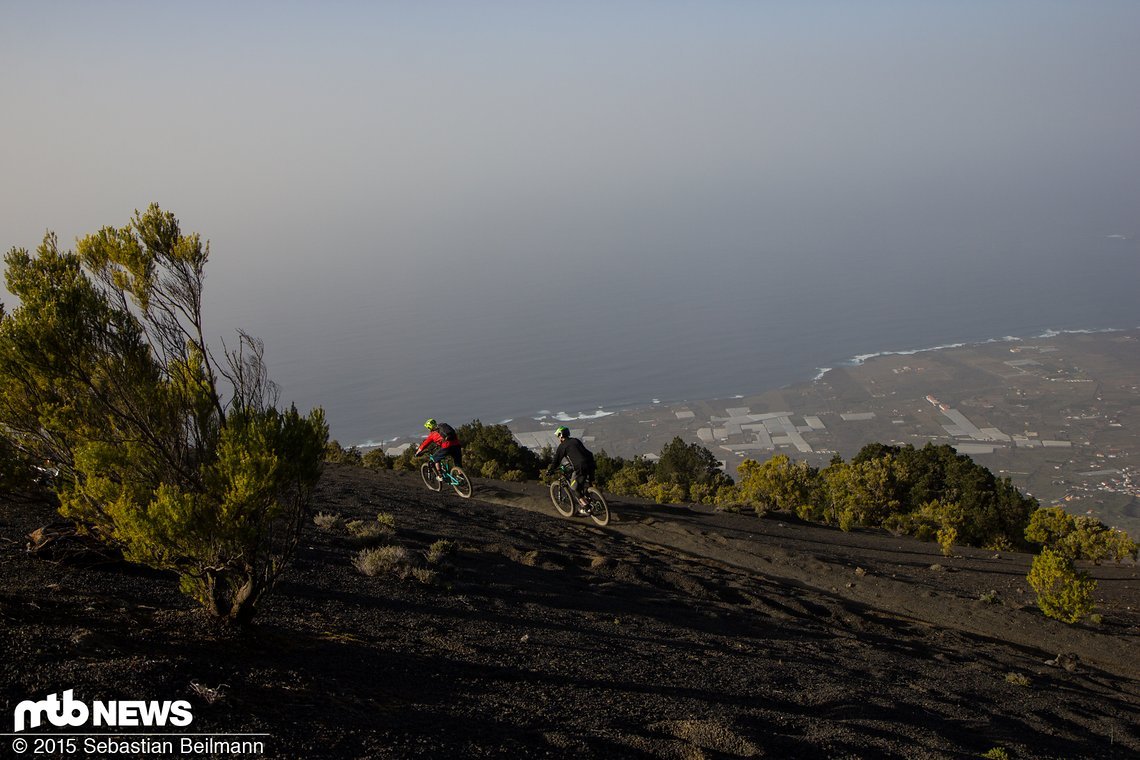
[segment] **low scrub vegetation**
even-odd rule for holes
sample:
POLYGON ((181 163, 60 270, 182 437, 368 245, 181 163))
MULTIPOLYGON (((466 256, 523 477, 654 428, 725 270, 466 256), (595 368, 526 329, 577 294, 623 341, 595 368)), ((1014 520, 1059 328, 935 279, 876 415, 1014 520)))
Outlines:
POLYGON ((354 520, 345 524, 345 528, 352 539, 357 545, 364 546, 374 545, 390 539, 394 534, 394 526, 378 521, 354 520))
POLYGON ((639 456, 631 460, 608 456, 604 451, 597 455, 597 479, 601 487, 619 495, 633 496, 650 499, 660 503, 696 503, 709 504, 718 503, 718 498, 730 502, 735 496, 732 478, 722 471, 721 464, 709 450, 697 444, 687 444, 678 436, 664 446, 656 463, 639 456))
POLYGON ((354 566, 364 575, 371 577, 390 574, 405 578, 411 568, 409 561, 409 552, 403 547, 396 544, 377 548, 361 550, 354 559, 354 566))
POLYGON ((175 216, 153 205, 119 229, 107 227, 78 241, 76 252, 61 250, 50 232, 34 254, 16 247, 6 255, 6 286, 21 304, 9 315, 0 310, 0 433, 8 459, 16 453, 27 463, 50 462, 61 513, 89 535, 114 546, 126 559, 178 574, 181 588, 215 615, 240 624, 250 620, 262 596, 270 591, 293 555, 320 470, 328 432, 321 409, 302 417, 295 408, 278 410, 276 388, 268 379, 260 341, 239 331, 237 342, 217 359, 205 336, 202 294, 209 247, 197 234, 183 234, 175 216))
POLYGON ((762 464, 748 459, 738 467, 739 483, 717 497, 749 506, 761 515, 773 509, 793 513, 804 519, 834 524, 845 530, 861 527, 879 527, 929 540, 937 540, 946 555, 956 543, 997 549, 1024 545, 1024 530, 1038 502, 1019 493, 1006 478, 1001 479, 949 446, 928 444, 922 448, 869 444, 848 462, 837 456, 822 470, 778 454, 762 464))
POLYGON ((1045 615, 1068 623, 1075 623, 1089 616, 1093 610, 1093 596, 1096 586, 1096 581, 1083 572, 1075 569, 1073 561, 1063 555, 1046 548, 1033 561, 1027 580, 1037 597, 1037 604, 1045 615))
POLYGON ((487 478, 519 481, 537 478, 544 465, 539 455, 518 443, 510 429, 504 424, 486 425, 477 419, 459 427, 456 434, 463 445, 463 461, 465 471, 487 478))
MULTIPOLYGON (((640 458, 628 461, 603 455, 598 456, 598 479, 603 487, 619 495, 638 496, 664 503, 704 503, 730 510, 749 509, 762 516, 773 510, 793 514, 803 519, 837 525, 846 531, 858 527, 881 527, 937 543, 948 557, 957 543, 997 549, 1025 545, 1028 518, 1037 508, 1037 501, 1018 492, 1007 479, 1001 479, 949 446, 928 444, 924 447, 867 445, 848 463, 837 456, 822 470, 780 454, 762 462, 746 459, 737 468, 738 482, 721 472, 712 452, 677 438, 665 447, 657 463, 640 458)), ((1067 541, 1085 547, 1095 544, 1099 549, 1085 549, 1084 556, 1117 556, 1136 547, 1115 534, 1101 531, 1095 541, 1087 539, 1088 530, 1067 541)))
POLYGON ((458 550, 454 542, 441 539, 431 544, 425 552, 412 552, 400 545, 391 545, 361 550, 354 558, 353 563, 359 572, 369 577, 382 576, 391 576, 402 580, 411 578, 424 585, 436 586, 440 584, 442 579, 452 574, 454 570, 448 560, 458 550))
POLYGON ((1121 561, 1129 557, 1137 560, 1138 546, 1124 531, 1109 527, 1092 517, 1083 515, 1073 516, 1059 507, 1053 507, 1038 510, 1032 514, 1024 534, 1026 540, 1032 543, 1039 544, 1056 554, 1070 560, 1086 560, 1097 564, 1106 560, 1121 561))
POLYGON ((331 513, 321 512, 314 515, 313 520, 316 527, 323 531, 337 531, 343 527, 343 521, 340 515, 331 513))

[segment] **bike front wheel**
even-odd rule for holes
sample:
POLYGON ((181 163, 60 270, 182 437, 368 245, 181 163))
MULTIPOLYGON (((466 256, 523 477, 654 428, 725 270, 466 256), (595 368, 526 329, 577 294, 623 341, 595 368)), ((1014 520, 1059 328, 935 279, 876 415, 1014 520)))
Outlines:
POLYGON ((594 522, 600 526, 604 526, 608 524, 610 517, 608 506, 600 490, 594 487, 590 487, 587 491, 586 497, 588 504, 589 515, 594 522))
POLYGON ((472 491, 472 484, 464 472, 460 467, 456 466, 451 468, 450 473, 452 485, 457 495, 463 498, 470 498, 472 491))
POLYGON ((550 497, 553 504, 559 514, 565 517, 570 517, 574 515, 575 509, 575 500, 568 487, 563 480, 558 480, 550 485, 550 497))
POLYGON ((442 482, 438 479, 434 470, 428 462, 423 462, 420 469, 421 476, 426 487, 430 490, 437 492, 441 490, 442 482))

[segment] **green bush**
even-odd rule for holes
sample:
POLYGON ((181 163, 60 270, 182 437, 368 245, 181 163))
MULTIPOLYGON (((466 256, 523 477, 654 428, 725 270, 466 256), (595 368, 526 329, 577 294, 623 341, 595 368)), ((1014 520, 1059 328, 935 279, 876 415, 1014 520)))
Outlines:
MULTIPOLYGON (((595 453, 596 476, 599 486, 609 489, 609 483, 615 474, 625 467, 627 462, 624 458, 611 456, 603 449, 595 453)), ((545 463, 544 468, 549 465, 554 452, 545 447, 541 456, 545 463)))
POLYGON ((631 460, 625 461, 619 470, 612 472, 604 483, 604 487, 615 494, 638 497, 642 495, 641 488, 648 483, 653 473, 653 465, 642 457, 638 456, 631 460))
POLYGON ((688 498, 687 490, 681 484, 665 482, 660 482, 654 477, 638 489, 638 495, 644 498, 649 499, 659 504, 678 504, 686 502, 688 498))
POLYGON ((336 440, 331 440, 326 445, 324 456, 325 462, 360 466, 362 463, 362 455, 358 448, 354 447, 346 449, 336 440))
POLYGON ((951 556, 953 552, 953 546, 957 538, 957 529, 951 526, 945 526, 937 530, 936 538, 941 548, 943 556, 951 556))
POLYGON ((412 444, 404 448, 392 461, 393 470, 404 471, 419 471, 422 461, 416 457, 416 445, 412 444))
POLYGON ((713 497, 713 504, 722 511, 736 512, 740 512, 744 505, 742 496, 737 485, 722 485, 717 488, 713 497))
POLYGON ((372 448, 362 456, 361 464, 368 469, 379 470, 389 470, 393 469, 393 457, 388 456, 381 447, 372 448))
POLYGON ((1027 580, 1037 596, 1037 604, 1045 615, 1069 623, 1075 623, 1089 615, 1093 610, 1093 596, 1096 586, 1096 581, 1083 572, 1076 571, 1071 560, 1045 547, 1033 562, 1027 580))
POLYGON ((514 470, 520 472, 529 480, 539 476, 539 457, 534 452, 518 443, 510 429, 505 424, 485 425, 476 419, 458 428, 457 434, 463 446, 463 457, 464 469, 471 473, 481 473, 484 477, 499 478, 504 473, 514 470))
POLYGON ((719 463, 708 450, 696 444, 685 444, 681 438, 677 437, 664 447, 658 460, 654 462, 640 456, 627 460, 617 457, 610 457, 603 452, 595 455, 597 467, 597 480, 600 486, 615 494, 649 499, 661 504, 702 503, 715 503, 722 489, 733 485, 732 479, 720 470, 719 463))
POLYGON ((997 479, 987 470, 947 446, 889 446, 875 443, 866 445, 849 463, 837 455, 821 471, 780 454, 762 463, 747 459, 738 466, 739 495, 761 514, 770 509, 795 513, 804 519, 835 523, 847 531, 858 526, 880 527, 930 540, 956 532, 953 542, 968 545, 1006 548, 1022 544, 1024 528, 1037 501, 1019 494, 1007 479, 997 479))
POLYGON ((55 236, 48 233, 34 256, 24 249, 12 249, 6 257, 6 284, 21 306, 0 323, 0 429, 9 443, 37 461, 50 460, 60 471, 54 482, 62 513, 97 538, 116 545, 127 559, 178 573, 181 588, 213 614, 241 624, 248 621, 293 555, 320 470, 328 433, 321 409, 302 417, 295 408, 279 412, 275 387, 267 378, 261 342, 243 333, 218 362, 203 333, 202 289, 209 248, 196 234, 184 235, 175 217, 153 205, 121 229, 106 228, 79 241, 77 253, 60 251, 55 236))
MULTIPOLYGON (((34 486, 36 481, 35 473, 37 472, 24 454, 4 436, 0 434, 0 494, 8 494, 25 491, 34 486)), ((3 309, 0 305, 0 319, 2 319, 3 309)))
MULTIPOLYGON (((764 511, 773 510, 792 512, 805 509, 805 505, 817 504, 821 501, 818 497, 819 483, 817 470, 803 462, 793 462, 788 456, 779 454, 762 463, 747 459, 738 467, 739 493, 755 507, 764 511)), ((807 509, 808 513, 815 509, 807 509)))
POLYGON ((732 483, 732 479, 721 471, 720 463, 708 449, 696 443, 687 444, 679 437, 675 437, 672 441, 664 446, 654 467, 653 477, 660 484, 676 487, 666 492, 682 494, 674 499, 674 503, 691 500, 690 490, 693 485, 705 486, 709 489, 732 483))
POLYGON ((1034 512, 1024 533, 1026 540, 1042 545, 1071 560, 1087 560, 1098 564, 1106 559, 1119 562, 1128 557, 1137 558, 1138 550, 1137 544, 1131 540, 1126 532, 1109 527, 1092 517, 1071 515, 1059 507, 1038 509, 1034 512))

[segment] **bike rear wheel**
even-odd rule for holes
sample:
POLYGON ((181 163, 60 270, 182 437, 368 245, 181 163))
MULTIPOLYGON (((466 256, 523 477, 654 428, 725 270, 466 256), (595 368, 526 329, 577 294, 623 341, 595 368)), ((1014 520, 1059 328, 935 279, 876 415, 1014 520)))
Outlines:
POLYGON ((550 495, 552 503, 559 514, 565 517, 570 517, 574 515, 575 511, 575 500, 566 483, 562 480, 558 480, 550 485, 550 495))
POLYGON ((438 479, 434 470, 429 462, 423 462, 420 469, 421 476, 426 487, 430 490, 437 492, 441 490, 442 482, 438 479))
POLYGON ((460 467, 456 466, 451 468, 450 473, 453 487, 457 495, 463 498, 470 498, 472 491, 472 484, 464 472, 460 467))
POLYGON ((608 506, 602 493, 596 487, 591 487, 587 490, 586 497, 588 504, 588 513, 592 520, 599 526, 604 526, 608 524, 610 517, 608 506))

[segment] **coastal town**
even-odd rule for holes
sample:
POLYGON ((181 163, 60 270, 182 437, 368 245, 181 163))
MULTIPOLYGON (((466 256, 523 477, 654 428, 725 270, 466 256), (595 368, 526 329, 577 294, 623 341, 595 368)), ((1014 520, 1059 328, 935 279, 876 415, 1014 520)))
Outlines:
MULTIPOLYGON (((1136 533, 1140 527, 1140 330, 1060 335, 1030 340, 1012 340, 873 358, 859 365, 833 368, 812 381, 752 396, 664 405, 569 421, 572 430, 594 448, 618 456, 653 456, 675 436, 704 445, 720 457, 730 474, 745 459, 765 460, 778 453, 822 467, 837 454, 847 459, 869 442, 903 445, 947 444, 998 474, 1047 506, 1059 505, 1136 533)), ((544 420, 514 433, 521 443, 537 448, 549 443, 555 420, 544 420)))

